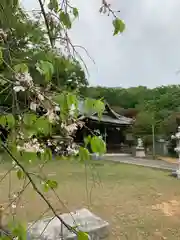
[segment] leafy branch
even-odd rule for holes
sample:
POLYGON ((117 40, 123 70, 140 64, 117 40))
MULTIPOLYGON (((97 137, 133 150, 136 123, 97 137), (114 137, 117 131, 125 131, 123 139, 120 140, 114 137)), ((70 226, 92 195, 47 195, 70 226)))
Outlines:
POLYGON ((18 166, 20 167, 29 180, 29 181, 38 195, 43 199, 49 208, 53 213, 67 229, 72 232, 76 234, 78 233, 75 229, 66 223, 56 212, 51 204, 46 198, 43 194, 37 187, 35 183, 28 172, 26 170, 22 164, 17 160, 6 146, 6 145, 2 143, 3 148, 4 148, 9 155, 15 162, 17 165, 18 166))
MULTIPOLYGON (((42 158, 48 160, 52 158, 52 153, 49 146, 55 145, 55 152, 58 148, 63 149, 65 140, 68 146, 65 146, 65 150, 61 150, 62 155, 69 154, 74 156, 72 152, 73 148, 72 136, 78 127, 82 127, 82 118, 78 116, 78 83, 79 78, 74 71, 74 62, 79 58, 83 63, 83 60, 76 49, 81 47, 89 56, 87 51, 83 47, 73 44, 68 34, 69 29, 71 29, 73 21, 79 16, 79 12, 77 8, 69 4, 69 1, 65 0, 60 3, 56 0, 50 0, 46 8, 42 0, 38 0, 40 8, 40 13, 43 17, 43 21, 35 21, 24 13, 18 4, 18 0, 4 1, 0 5, 1 9, 0 16, 0 69, 1 73, 0 80, 0 97, 7 94, 5 101, 11 95, 9 107, 13 110, 0 116, 0 125, 5 129, 10 132, 6 142, 1 142, 1 146, 14 162, 17 167, 16 171, 18 179, 24 179, 24 183, 16 201, 19 201, 26 188, 31 184, 34 190, 47 205, 57 219, 71 232, 75 233, 79 240, 88 239, 88 235, 67 224, 57 213, 50 202, 36 185, 32 176, 40 177, 40 175, 28 172, 20 160, 20 156, 30 162, 42 158), (67 87, 65 91, 62 85, 56 93, 56 99, 54 99, 54 94, 52 88, 58 90, 54 86, 53 77, 64 79, 68 72, 70 76, 66 78, 67 82, 73 79, 78 82, 77 87, 74 92, 67 87), (54 128, 59 129, 62 141, 58 146, 57 142, 53 143, 52 137, 54 128), (67 58, 62 55, 65 49, 68 54, 67 58), (62 49, 55 47, 58 40, 62 49), (14 154, 13 149, 14 149, 19 157, 14 154), (48 34, 49 44, 46 43, 48 34), (64 73, 60 71, 63 67, 64 73), (72 112, 72 106, 74 106, 74 110, 72 112)), ((106 146, 102 138, 93 135, 84 140, 84 147, 78 147, 77 153, 80 160, 85 162, 91 157, 86 145, 90 145, 92 152, 104 154, 106 150, 106 146)), ((124 30, 125 26, 122 21, 116 16, 116 12, 111 9, 110 5, 103 1, 103 5, 100 11, 105 13, 105 8, 108 13, 113 15, 114 35, 124 30)), ((98 113, 100 119, 104 110, 104 103, 100 100, 85 99, 85 104, 87 112, 90 110, 98 113)), ((45 185, 45 190, 51 189, 60 201, 55 191, 57 183, 44 177, 45 185)), ((25 239, 25 232, 22 226, 17 225, 13 231, 16 236, 23 234, 19 239, 25 239)), ((10 199, 11 185, 9 183, 9 208, 15 201, 10 199)), ((3 176, 2 180, 15 168, 14 166, 3 176)), ((84 71, 81 78, 85 78, 84 71)), ((79 70, 79 76, 83 72, 79 70)), ((11 178, 9 174, 9 182, 11 178)))

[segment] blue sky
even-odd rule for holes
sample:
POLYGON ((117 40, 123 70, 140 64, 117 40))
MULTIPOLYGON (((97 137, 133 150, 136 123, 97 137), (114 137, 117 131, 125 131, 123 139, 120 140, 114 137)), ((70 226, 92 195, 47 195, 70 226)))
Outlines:
MULTIPOLYGON (((175 73, 180 69, 180 0, 106 0, 111 3, 113 8, 121 10, 120 17, 126 22, 126 30, 121 36, 115 37, 112 36, 112 21, 111 17, 101 16, 98 11, 102 0, 75 0, 70 2, 79 8, 80 16, 74 25, 71 34, 72 43, 85 47, 95 62, 95 64, 89 59, 83 51, 79 50, 87 65, 90 75, 88 79, 91 85, 98 85, 124 87, 143 85, 150 87, 171 84, 180 84, 180 74, 175 73)), ((29 10, 34 9, 38 7, 37 0, 22 0, 24 6, 29 10)))

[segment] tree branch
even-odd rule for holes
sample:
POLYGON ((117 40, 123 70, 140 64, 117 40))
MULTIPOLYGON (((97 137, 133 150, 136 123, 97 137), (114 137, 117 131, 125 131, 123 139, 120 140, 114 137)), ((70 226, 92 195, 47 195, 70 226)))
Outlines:
POLYGON ((53 213, 59 220, 61 223, 62 224, 71 232, 75 233, 76 234, 78 233, 75 229, 65 222, 56 212, 51 204, 46 198, 43 194, 37 187, 30 175, 26 170, 22 164, 16 159, 16 156, 15 158, 9 149, 8 149, 4 143, 2 143, 3 148, 4 148, 9 155, 22 170, 29 180, 34 189, 37 193, 46 203, 53 213))
POLYGON ((42 12, 45 23, 48 33, 49 40, 52 48, 54 47, 53 39, 52 38, 50 29, 47 17, 46 16, 46 15, 43 4, 41 0, 37 0, 39 1, 40 9, 41 7, 41 12, 42 12))

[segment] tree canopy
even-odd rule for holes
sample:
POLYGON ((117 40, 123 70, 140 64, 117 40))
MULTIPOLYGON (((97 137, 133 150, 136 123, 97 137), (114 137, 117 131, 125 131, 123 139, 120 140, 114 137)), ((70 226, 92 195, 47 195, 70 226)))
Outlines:
POLYGON ((180 99, 180 85, 171 85, 167 86, 162 86, 150 89, 144 86, 133 87, 125 89, 126 88, 118 88, 99 87, 101 86, 93 87, 89 87, 82 90, 85 96, 96 98, 102 98, 106 100, 112 107, 116 111, 123 115, 136 118, 136 122, 135 126, 134 131, 136 135, 151 134, 151 123, 155 124, 156 128, 156 134, 160 134, 166 137, 170 136, 176 129, 179 123, 180 99))

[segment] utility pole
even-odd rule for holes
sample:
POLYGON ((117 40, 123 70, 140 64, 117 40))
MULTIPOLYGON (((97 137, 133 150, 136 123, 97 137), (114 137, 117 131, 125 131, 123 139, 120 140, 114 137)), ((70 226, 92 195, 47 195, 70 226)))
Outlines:
POLYGON ((153 121, 152 128, 152 136, 153 150, 153 159, 155 159, 155 126, 153 121))

